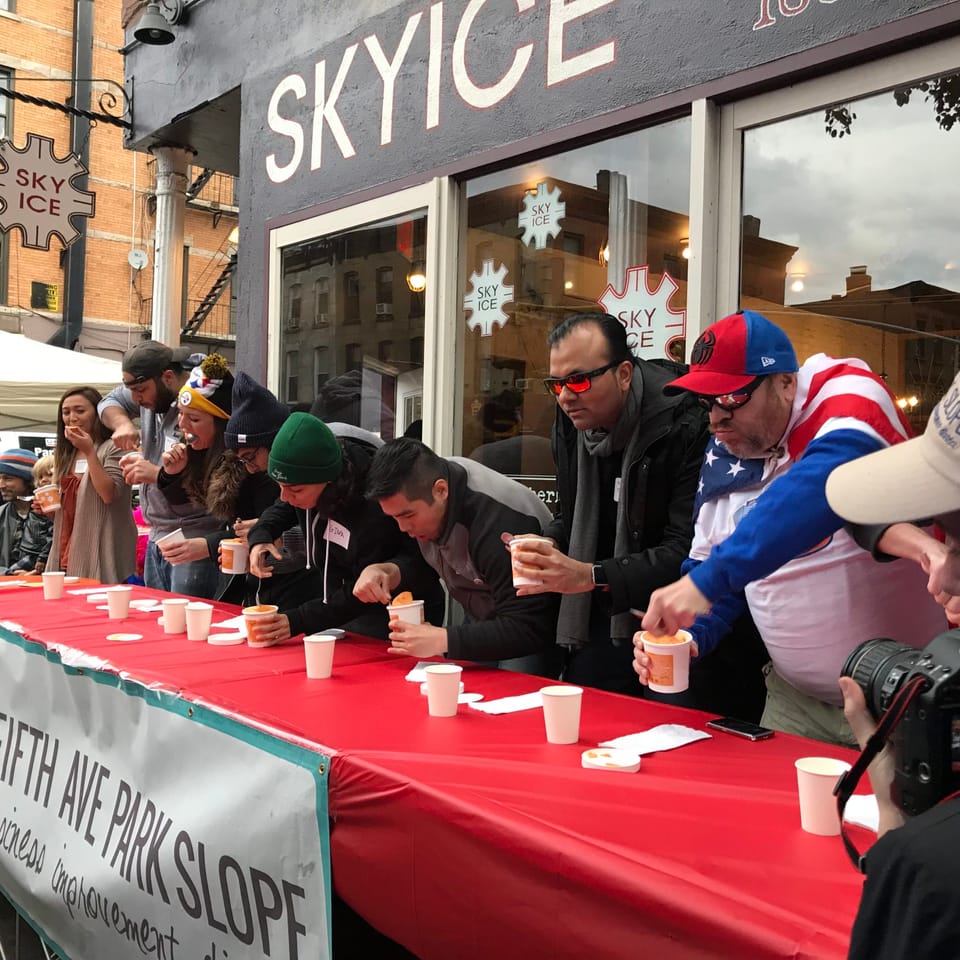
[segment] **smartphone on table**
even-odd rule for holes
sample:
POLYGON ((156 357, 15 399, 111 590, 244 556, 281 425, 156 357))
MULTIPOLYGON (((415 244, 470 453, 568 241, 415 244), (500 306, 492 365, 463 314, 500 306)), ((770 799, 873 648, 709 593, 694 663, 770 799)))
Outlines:
POLYGON ((711 720, 706 722, 706 726, 712 729, 718 730, 755 741, 771 738, 774 734, 774 730, 750 722, 731 717, 724 717, 711 720))

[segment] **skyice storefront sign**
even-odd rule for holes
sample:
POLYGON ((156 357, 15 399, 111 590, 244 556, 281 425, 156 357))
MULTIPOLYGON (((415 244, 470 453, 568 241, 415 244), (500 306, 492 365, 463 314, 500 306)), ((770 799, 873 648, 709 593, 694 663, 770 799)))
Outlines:
MULTIPOLYGON (((613 67, 617 58, 617 40, 590 16, 618 2, 611 0, 539 0, 540 7, 548 7, 542 32, 534 39, 501 42, 493 9, 501 8, 488 0, 470 0, 462 5, 449 2, 433 4, 408 16, 399 38, 387 45, 376 32, 315 63, 312 70, 289 74, 277 83, 270 96, 266 120, 275 140, 265 158, 266 174, 279 185, 297 174, 306 159, 310 172, 322 169, 325 151, 333 147, 344 160, 358 156, 351 125, 363 123, 354 107, 345 106, 340 97, 364 104, 363 118, 373 111, 379 116, 379 147, 391 144, 398 123, 429 133, 443 124, 445 99, 454 98, 473 110, 486 111, 497 107, 526 83, 536 82, 564 97, 574 96, 564 84, 587 74, 613 67), (533 77, 531 65, 537 55, 545 64, 545 77, 533 77)), ((538 4, 536 0, 513 0, 518 20, 529 18, 538 4)))

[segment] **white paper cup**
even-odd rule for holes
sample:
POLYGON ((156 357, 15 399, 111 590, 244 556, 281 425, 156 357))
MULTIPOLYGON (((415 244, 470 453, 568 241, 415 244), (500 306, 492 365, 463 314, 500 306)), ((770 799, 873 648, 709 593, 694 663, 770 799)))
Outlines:
POLYGON ((415 600, 408 604, 396 605, 387 605, 388 619, 396 619, 414 624, 424 624, 424 600, 415 600))
POLYGON ((849 764, 837 759, 821 757, 805 757, 795 761, 797 774, 801 824, 804 831, 821 836, 837 836, 840 832, 840 821, 838 815, 836 798, 832 791, 839 777, 851 768, 849 764))
POLYGON ((305 660, 307 677, 311 679, 326 679, 331 678, 336 637, 326 634, 315 634, 304 637, 305 660))
POLYGON ((454 664, 431 664, 425 668, 427 688, 428 714, 433 717, 451 717, 456 716, 457 712, 462 667, 454 664))
POLYGON ((171 545, 178 543, 184 542, 186 538, 181 528, 178 528, 173 531, 161 537, 157 538, 155 542, 158 544, 171 545))
POLYGON ((185 606, 185 624, 188 641, 205 642, 208 638, 212 621, 213 605, 202 601, 190 601, 185 606))
POLYGON ((581 687, 567 685, 546 686, 540 689, 543 705, 543 711, 547 742, 557 744, 572 744, 578 742, 582 697, 583 691, 581 687))
POLYGON ((113 620, 124 619, 128 617, 132 590, 130 586, 117 585, 109 588, 105 591, 107 596, 108 614, 109 619, 113 620))
POLYGON ((678 630, 675 636, 683 638, 682 642, 664 643, 665 637, 659 637, 646 631, 641 634, 644 651, 650 659, 649 678, 649 689, 661 693, 677 693, 687 690, 689 685, 689 671, 692 635, 684 630, 678 630))
POLYGON ((56 484, 48 484, 35 489, 34 494, 35 499, 39 502, 43 513, 48 514, 53 513, 61 508, 60 495, 60 487, 56 484))
POLYGON ((514 537, 507 543, 511 553, 511 563, 513 574, 513 586, 516 587, 526 585, 541 585, 543 581, 518 573, 514 561, 514 555, 517 548, 523 543, 540 542, 546 543, 553 546, 553 542, 550 538, 531 536, 525 536, 521 537, 514 537))
POLYGON ((53 600, 62 598, 64 593, 65 571, 47 571, 42 574, 42 581, 43 595, 45 600, 53 600))
POLYGON ((262 605, 243 608, 244 626, 249 646, 267 646, 271 644, 257 639, 257 623, 263 619, 270 618, 277 614, 279 608, 275 605, 261 604, 262 605))
POLYGON ((249 552, 247 546, 240 539, 228 539, 220 542, 221 552, 221 564, 220 568, 223 573, 233 575, 247 573, 249 568, 249 552))
POLYGON ((186 630, 186 607, 190 600, 179 598, 170 598, 162 601, 163 614, 162 614, 164 634, 183 634, 186 630))

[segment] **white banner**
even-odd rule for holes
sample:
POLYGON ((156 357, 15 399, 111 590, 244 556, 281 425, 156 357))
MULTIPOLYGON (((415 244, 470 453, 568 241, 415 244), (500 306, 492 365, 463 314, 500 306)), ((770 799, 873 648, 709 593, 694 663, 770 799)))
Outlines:
POLYGON ((159 960, 314 960, 329 957, 329 846, 326 787, 329 759, 172 696, 102 673, 64 667, 56 655, 0 629, 0 888, 63 957, 73 960, 149 957, 159 960))

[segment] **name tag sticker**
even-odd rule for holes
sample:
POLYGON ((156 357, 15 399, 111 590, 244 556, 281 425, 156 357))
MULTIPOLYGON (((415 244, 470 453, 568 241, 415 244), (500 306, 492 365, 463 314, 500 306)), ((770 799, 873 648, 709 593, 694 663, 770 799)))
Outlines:
POLYGON ((77 459, 74 464, 74 472, 77 474, 82 474, 86 472, 88 468, 88 464, 86 459, 77 459))
POLYGON ((345 527, 329 519, 328 519, 324 535, 324 539, 348 550, 350 538, 350 531, 345 527))
POLYGON ((163 452, 167 452, 171 450, 179 441, 176 437, 165 433, 164 438, 163 452))
POLYGON ((621 477, 615 478, 613 497, 615 503, 619 503, 620 499, 621 491, 621 477))

